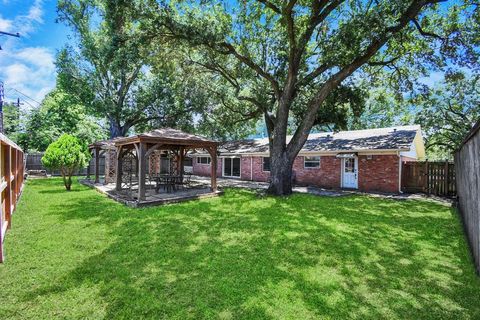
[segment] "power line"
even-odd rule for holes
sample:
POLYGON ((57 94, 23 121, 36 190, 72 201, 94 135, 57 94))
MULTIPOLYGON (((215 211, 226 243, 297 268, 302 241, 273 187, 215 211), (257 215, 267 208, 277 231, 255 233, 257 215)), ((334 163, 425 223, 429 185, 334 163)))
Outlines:
MULTIPOLYGON (((18 32, 16 33, 12 33, 1 31, 0 30, 0 35, 10 36, 20 38, 20 34, 18 32)), ((2 50, 2 48, 0 45, 0 50, 2 50)))
POLYGON ((7 91, 13 90, 27 98, 32 101, 38 104, 39 105, 41 105, 41 103, 34 99, 22 92, 16 89, 11 87, 7 91))

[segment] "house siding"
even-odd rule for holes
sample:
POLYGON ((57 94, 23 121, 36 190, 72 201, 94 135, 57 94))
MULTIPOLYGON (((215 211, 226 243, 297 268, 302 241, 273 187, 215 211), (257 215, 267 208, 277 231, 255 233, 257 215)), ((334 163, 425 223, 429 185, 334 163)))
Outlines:
MULTIPOLYGON (((372 155, 369 160, 365 154, 358 157, 358 190, 365 191, 399 193, 399 157, 396 155, 372 155)), ((308 186, 315 186, 330 189, 341 189, 341 159, 334 156, 320 156, 320 168, 304 168, 304 156, 298 156, 295 160, 293 166, 294 183, 297 185, 308 186)), ((259 156, 243 156, 241 159, 241 179, 265 182, 269 180, 270 172, 263 171, 263 157, 259 156)), ((193 173, 197 175, 210 176, 210 165, 197 164, 194 158, 193 167, 193 173)), ((219 165, 217 168, 217 176, 222 177, 222 162, 219 158, 219 165)))

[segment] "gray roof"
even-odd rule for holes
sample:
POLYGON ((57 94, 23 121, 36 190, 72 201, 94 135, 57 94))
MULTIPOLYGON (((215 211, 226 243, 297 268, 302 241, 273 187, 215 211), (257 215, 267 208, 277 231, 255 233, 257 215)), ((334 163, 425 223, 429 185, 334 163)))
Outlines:
MULTIPOLYGON (((348 131, 318 133, 310 134, 301 152, 326 152, 337 151, 341 152, 352 151, 385 150, 408 150, 421 126, 417 125, 411 126, 400 126, 396 127, 372 129, 348 131)), ((261 139, 239 140, 222 143, 219 149, 222 154, 235 154, 264 153, 268 152, 268 138, 261 139)), ((287 140, 292 139, 289 135, 287 140)))
POLYGON ((202 136, 198 135, 191 134, 183 131, 171 128, 160 128, 151 131, 130 136, 126 137, 119 137, 107 140, 98 141, 93 143, 89 146, 90 148, 99 147, 102 149, 106 149, 113 148, 117 145, 123 143, 134 142, 138 140, 149 140, 163 142, 180 142, 196 144, 200 143, 201 144, 216 144, 217 142, 213 140, 210 140, 202 136))

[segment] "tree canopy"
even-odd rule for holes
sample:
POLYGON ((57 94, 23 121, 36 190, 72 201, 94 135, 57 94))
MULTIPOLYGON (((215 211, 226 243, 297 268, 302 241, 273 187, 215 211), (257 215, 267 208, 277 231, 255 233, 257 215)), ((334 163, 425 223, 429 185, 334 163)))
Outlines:
POLYGON ((269 136, 272 166, 270 192, 278 194, 291 193, 291 169, 293 160, 302 147, 314 125, 332 122, 344 124, 347 113, 355 114, 363 105, 357 84, 359 79, 375 84, 387 77, 393 78, 392 87, 398 92, 406 90, 412 85, 408 78, 422 76, 451 63, 472 68, 478 62, 476 53, 478 14, 477 5, 469 2, 432 0, 386 1, 345 0, 281 1, 271 0, 225 1, 217 0, 199 4, 194 1, 149 2, 148 10, 143 15, 141 26, 147 36, 156 35, 159 40, 170 38, 190 48, 189 60, 211 77, 213 94, 226 101, 218 106, 226 112, 236 112, 246 119, 264 117, 269 136), (292 138, 288 143, 286 137, 292 116, 296 119, 292 138))
POLYGON ((83 105, 74 97, 60 88, 57 87, 46 96, 39 107, 30 112, 25 128, 25 138, 23 143, 26 150, 31 150, 44 151, 49 145, 63 134, 68 133, 80 139, 83 143, 87 144, 107 138, 106 132, 100 125, 98 119, 88 114, 85 106, 83 105))
POLYGON ((71 178, 76 170, 86 167, 90 159, 90 155, 85 144, 80 142, 76 137, 68 134, 63 134, 60 138, 49 145, 41 160, 44 166, 51 169, 58 170, 61 172, 66 190, 71 191, 72 180, 71 178))
POLYGON ((109 137, 124 136, 133 128, 140 131, 154 127, 168 126, 193 131, 194 119, 203 112, 207 100, 204 93, 199 90, 194 77, 186 72, 173 52, 169 52, 162 39, 156 42, 151 42, 151 35, 141 32, 139 18, 142 11, 142 1, 113 1, 105 0, 99 1, 77 0, 77 1, 58 1, 59 20, 65 23, 73 30, 75 41, 60 52, 57 59, 59 81, 66 90, 86 103, 91 113, 106 119, 109 125, 109 137))

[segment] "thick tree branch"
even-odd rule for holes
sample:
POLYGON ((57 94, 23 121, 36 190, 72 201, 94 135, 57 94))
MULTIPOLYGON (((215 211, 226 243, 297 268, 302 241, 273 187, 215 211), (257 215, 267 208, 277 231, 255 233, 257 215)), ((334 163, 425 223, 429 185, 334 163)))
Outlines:
POLYGON ((287 151, 289 158, 293 159, 299 152, 306 140, 316 118, 316 115, 321 105, 331 91, 335 88, 346 78, 363 65, 367 63, 370 58, 374 56, 387 41, 404 28, 411 20, 415 18, 425 5, 446 1, 447 0, 424 0, 422 1, 413 1, 403 14, 400 17, 395 25, 388 28, 378 37, 372 40, 369 46, 349 64, 333 75, 319 89, 313 99, 309 102, 308 109, 294 135, 287 146, 287 151))
POLYGON ((281 92, 279 84, 271 74, 264 70, 251 59, 248 57, 239 53, 231 43, 224 42, 220 45, 228 51, 222 53, 231 54, 237 58, 240 61, 254 70, 257 74, 261 76, 272 84, 271 85, 278 100, 281 96, 281 92))
POLYGON ((299 88, 302 86, 306 85, 308 84, 326 71, 330 68, 330 66, 326 64, 323 64, 319 66, 312 71, 303 78, 297 82, 296 87, 299 88))
POLYGON ((268 8, 269 8, 275 12, 279 14, 281 14, 281 10, 276 5, 271 2, 267 0, 256 0, 259 2, 263 4, 268 8))
POLYGON ((444 40, 444 38, 434 33, 428 32, 423 30, 421 26, 417 20, 418 19, 412 19, 412 21, 419 32, 422 36, 431 37, 441 40, 444 40))

